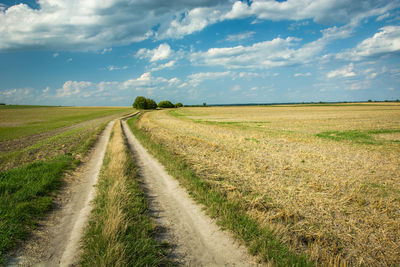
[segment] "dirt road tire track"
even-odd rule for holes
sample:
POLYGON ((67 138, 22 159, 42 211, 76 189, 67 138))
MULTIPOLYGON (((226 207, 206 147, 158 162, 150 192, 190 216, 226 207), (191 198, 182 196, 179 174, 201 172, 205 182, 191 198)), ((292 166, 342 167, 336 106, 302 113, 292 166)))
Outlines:
POLYGON ((243 246, 239 246, 229 234, 220 230, 213 220, 206 216, 201 207, 192 200, 184 189, 179 184, 177 180, 173 178, 166 172, 161 164, 149 154, 134 136, 124 120, 123 119, 122 124, 124 133, 127 139, 128 144, 135 157, 136 163, 143 181, 145 190, 150 200, 150 204, 157 224, 166 230, 165 238, 173 247, 174 260, 186 266, 252 266, 257 265, 255 259, 249 255, 243 246))
POLYGON ((16 256, 11 259, 8 266, 72 266, 76 265, 79 258, 80 241, 91 210, 90 202, 92 201, 95 195, 95 187, 103 161, 104 155, 115 120, 112 120, 107 126, 100 136, 97 142, 90 153, 87 160, 82 163, 76 170, 65 178, 66 184, 57 195, 56 204, 59 208, 54 209, 40 224, 42 225, 33 233, 31 238, 25 243, 23 247, 16 252, 16 256))

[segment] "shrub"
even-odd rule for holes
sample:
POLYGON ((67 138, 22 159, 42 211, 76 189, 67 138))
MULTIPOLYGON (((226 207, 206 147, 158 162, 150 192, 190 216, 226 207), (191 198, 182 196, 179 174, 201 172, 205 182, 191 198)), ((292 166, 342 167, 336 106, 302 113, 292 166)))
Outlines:
POLYGON ((151 99, 148 99, 142 96, 137 96, 133 104, 133 107, 137 109, 156 109, 157 107, 157 105, 155 101, 151 99))
POLYGON ((169 101, 162 101, 158 103, 158 107, 163 108, 174 108, 175 106, 169 101))
POLYGON ((183 107, 183 104, 179 102, 174 105, 176 108, 183 107))

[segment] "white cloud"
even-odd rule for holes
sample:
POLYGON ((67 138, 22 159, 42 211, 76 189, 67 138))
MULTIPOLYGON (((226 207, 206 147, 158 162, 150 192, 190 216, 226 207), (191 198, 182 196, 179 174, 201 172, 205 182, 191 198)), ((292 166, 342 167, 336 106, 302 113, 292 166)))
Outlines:
POLYGON ((179 1, 149 0, 145 1, 122 1, 118 0, 96 1, 39 0, 39 9, 33 9, 25 4, 20 4, 9 7, 0 4, 0 50, 44 49, 69 50, 94 50, 103 53, 110 52, 110 48, 115 45, 124 45, 152 38, 158 39, 177 38, 203 30, 207 26, 224 20, 248 17, 255 17, 259 20, 302 20, 311 19, 319 23, 348 23, 355 18, 359 20, 367 17, 384 15, 400 5, 398 0, 391 1, 369 0, 338 1, 334 0, 289 0, 281 2, 270 0, 253 0, 249 6, 246 1, 183 0, 179 1))
POLYGON ((109 65, 108 67, 107 65, 107 70, 111 71, 118 70, 124 70, 128 68, 128 66, 123 66, 119 67, 117 66, 109 65))
POLYGON ((226 77, 232 75, 232 72, 228 71, 224 72, 204 72, 192 74, 187 77, 189 81, 189 84, 195 87, 199 85, 202 82, 206 80, 213 80, 226 77))
POLYGON ((59 56, 59 53, 54 53, 53 56, 53 58, 55 58, 59 56))
POLYGON ((67 97, 79 94, 81 91, 93 86, 94 85, 90 82, 83 81, 79 82, 75 81, 68 81, 63 84, 62 88, 57 90, 57 97, 67 97))
MULTIPOLYGON (((73 50, 91 50, 109 52, 106 48, 116 45, 124 45, 134 42, 138 42, 152 37, 159 36, 172 37, 176 35, 189 34, 196 30, 202 30, 201 24, 204 16, 205 25, 216 22, 212 17, 214 8, 220 5, 219 1, 205 0, 164 1, 160 0, 132 1, 109 0, 105 1, 96 1, 92 0, 82 1, 54 0, 39 0, 39 9, 33 9, 25 4, 19 4, 7 8, 1 4, 0 11, 0 50, 42 49, 73 50), (183 15, 184 20, 175 20, 183 15), (154 28, 159 25, 159 29, 155 32, 154 28)), ((229 3, 223 4, 229 6, 229 3)))
POLYGON ((225 40, 229 42, 233 42, 245 40, 250 39, 254 36, 255 32, 253 31, 247 31, 243 32, 240 32, 242 33, 228 35, 225 40))
POLYGON ((386 13, 377 17, 376 21, 381 21, 389 17, 390 17, 390 13, 386 13))
POLYGON ((50 87, 47 86, 43 91, 42 89, 42 93, 45 94, 49 92, 50 91, 50 87))
POLYGON ((295 72, 294 77, 308 77, 313 75, 309 72, 305 73, 296 73, 295 72))
POLYGON ((160 65, 156 67, 152 68, 152 71, 157 71, 163 69, 170 68, 174 66, 175 66, 176 61, 174 60, 172 60, 168 62, 160 65))
POLYGON ((351 77, 356 76, 355 72, 353 71, 354 67, 353 63, 351 63, 347 66, 345 66, 336 70, 331 71, 327 74, 327 78, 344 77, 351 77))
POLYGON ((112 48, 104 48, 100 53, 100 54, 104 54, 108 53, 112 51, 112 48))
POLYGON ((138 51, 136 55, 136 57, 143 59, 146 58, 150 60, 150 62, 158 61, 160 60, 164 60, 170 57, 173 52, 170 46, 166 43, 162 43, 164 44, 160 44, 157 48, 151 50, 149 49, 143 48, 138 51))
POLYGON ((235 85, 231 90, 234 92, 236 92, 240 90, 241 89, 239 85, 235 85))
POLYGON ((399 1, 392 1, 384 2, 377 0, 358 0, 348 1, 326 0, 289 0, 280 2, 273 0, 253 0, 249 6, 245 1, 236 1, 229 12, 224 15, 224 19, 231 19, 244 18, 256 15, 257 19, 278 21, 283 20, 299 20, 312 19, 316 22, 321 23, 332 23, 336 22, 345 23, 349 22, 353 17, 365 17, 383 14, 389 10, 399 6, 399 1))
POLYGON ((384 55, 392 53, 396 53, 400 52, 400 26, 385 26, 380 29, 373 37, 365 39, 354 48, 338 54, 336 57, 340 59, 360 60, 365 58, 384 55))

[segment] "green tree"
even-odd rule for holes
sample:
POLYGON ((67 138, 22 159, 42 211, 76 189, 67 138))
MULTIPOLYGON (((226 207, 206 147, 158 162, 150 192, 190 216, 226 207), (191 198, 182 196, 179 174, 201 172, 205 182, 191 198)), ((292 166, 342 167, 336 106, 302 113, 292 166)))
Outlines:
POLYGON ((179 102, 174 105, 176 108, 183 107, 183 104, 179 102))
POLYGON ((157 107, 157 103, 152 99, 146 99, 146 109, 156 109, 157 107))
POLYGON ((174 108, 174 105, 169 101, 162 101, 158 103, 158 107, 163 108, 174 108))
POLYGON ((146 98, 142 96, 137 96, 133 104, 133 107, 137 109, 145 109, 146 107, 146 98))

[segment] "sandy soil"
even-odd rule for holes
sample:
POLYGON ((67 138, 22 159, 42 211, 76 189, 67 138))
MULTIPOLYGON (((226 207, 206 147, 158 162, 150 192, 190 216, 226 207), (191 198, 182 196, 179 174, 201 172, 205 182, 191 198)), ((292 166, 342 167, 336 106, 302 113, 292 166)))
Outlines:
POLYGON ((105 151, 114 121, 112 121, 107 126, 99 138, 89 155, 79 167, 73 172, 66 175, 65 180, 65 184, 57 196, 56 203, 56 207, 45 219, 40 222, 40 226, 34 232, 31 237, 15 254, 9 262, 8 266, 75 266, 79 258, 80 240, 89 215, 91 210, 90 202, 92 201, 95 195, 95 187, 102 164, 105 151))
POLYGON ((201 207, 193 201, 179 183, 166 172, 161 164, 150 155, 133 135, 129 129, 125 121, 123 120, 122 125, 130 147, 135 154, 136 160, 144 185, 145 190, 150 199, 151 208, 156 220, 156 224, 166 230, 162 238, 172 244, 174 259, 183 265, 188 266, 252 266, 257 265, 256 260, 247 253, 245 248, 241 246, 226 232, 222 232, 218 227, 213 220, 206 216, 201 207))

